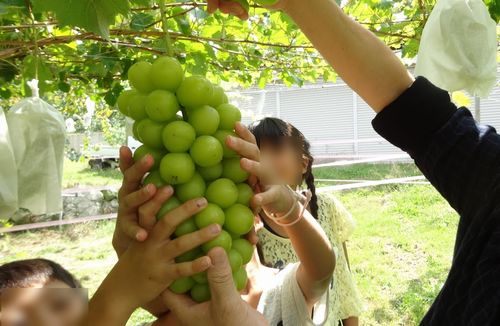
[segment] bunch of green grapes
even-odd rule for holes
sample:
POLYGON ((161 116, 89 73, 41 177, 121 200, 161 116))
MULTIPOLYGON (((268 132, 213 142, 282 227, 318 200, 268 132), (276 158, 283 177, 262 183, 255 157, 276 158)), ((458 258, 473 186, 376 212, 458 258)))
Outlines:
MULTIPOLYGON (((213 240, 178 257, 177 262, 191 261, 205 254, 211 249, 217 246, 224 248, 228 255, 236 287, 240 291, 246 286, 247 277, 244 265, 250 261, 253 253, 253 247, 244 237, 253 227, 254 216, 249 204, 253 191, 247 183, 248 174, 240 166, 240 157, 234 151, 227 147, 225 141, 228 136, 237 137, 234 131, 235 123, 241 120, 241 114, 238 108, 228 103, 228 97, 220 86, 214 85, 202 76, 185 76, 181 64, 175 59, 168 57, 160 57, 153 63, 140 61, 129 68, 128 77, 132 89, 123 91, 118 98, 117 104, 120 112, 134 120, 133 131, 134 137, 143 144, 133 153, 136 162, 149 153, 154 159, 154 166, 142 184, 153 184, 157 187, 172 185, 176 195, 165 202, 156 218, 162 218, 168 212, 191 199, 205 196, 209 203, 205 209, 180 225, 175 232, 176 237, 196 231, 211 224, 217 223, 223 227, 221 234, 213 240)), ((201 302, 211 299, 205 272, 194 276, 176 280, 169 288, 176 293, 189 293, 194 300, 201 302)))

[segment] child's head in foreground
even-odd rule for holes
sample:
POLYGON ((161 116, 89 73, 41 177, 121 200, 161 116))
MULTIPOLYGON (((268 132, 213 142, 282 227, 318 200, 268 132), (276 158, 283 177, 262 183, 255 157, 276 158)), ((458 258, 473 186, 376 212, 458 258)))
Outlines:
POLYGON ((44 259, 31 259, 12 262, 0 266, 0 298, 1 302, 0 317, 0 325, 5 326, 67 326, 80 325, 87 311, 87 294, 78 281, 74 276, 57 263, 44 259))

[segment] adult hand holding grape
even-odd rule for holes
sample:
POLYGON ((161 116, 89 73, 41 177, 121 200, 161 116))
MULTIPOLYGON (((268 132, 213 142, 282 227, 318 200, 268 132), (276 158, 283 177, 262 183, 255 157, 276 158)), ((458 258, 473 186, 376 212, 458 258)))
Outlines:
POLYGON ((207 302, 197 303, 190 299, 188 296, 175 294, 169 290, 164 292, 163 297, 165 304, 170 308, 171 312, 166 316, 155 323, 156 326, 179 325, 193 326, 197 325, 216 326, 231 326, 235 325, 246 326, 258 326, 269 325, 265 318, 248 304, 242 300, 234 285, 230 263, 226 254, 221 248, 214 248, 208 254, 213 265, 207 270, 207 279, 210 286, 211 300, 207 302))
MULTIPOLYGON (((226 14, 230 14, 236 16, 241 19, 245 20, 249 18, 248 11, 248 4, 247 0, 208 0, 208 12, 213 13, 218 9, 222 12, 226 14)), ((256 3, 273 9, 279 10, 283 10, 287 2, 292 0, 255 0, 256 3)))
POLYGON ((286 214, 293 206, 296 199, 291 193, 288 187, 276 177, 277 174, 273 172, 269 165, 261 161, 260 152, 253 134, 241 123, 237 123, 235 127, 236 134, 241 138, 232 137, 228 137, 226 141, 227 146, 243 157, 240 163, 242 168, 251 174, 248 182, 252 187, 256 194, 252 198, 251 203, 255 211, 258 211, 260 207, 264 208, 267 212, 280 215, 286 214))

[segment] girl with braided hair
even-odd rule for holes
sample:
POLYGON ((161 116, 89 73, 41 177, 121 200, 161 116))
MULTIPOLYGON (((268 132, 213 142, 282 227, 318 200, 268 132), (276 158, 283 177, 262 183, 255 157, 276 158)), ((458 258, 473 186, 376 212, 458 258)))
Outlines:
MULTIPOLYGON (((266 118, 255 123, 249 128, 255 137, 261 154, 261 161, 266 161, 279 176, 281 180, 286 181, 292 189, 302 189, 304 184, 311 195, 308 209, 324 230, 330 241, 338 251, 338 256, 330 293, 329 316, 342 320, 343 325, 358 325, 358 318, 362 311, 362 304, 354 281, 349 266, 346 243, 354 228, 353 220, 351 216, 338 200, 331 194, 324 193, 316 194, 312 165, 314 160, 310 152, 310 144, 301 132, 291 124, 276 118, 266 118)), ((259 241, 258 248, 262 263, 270 267, 282 268, 288 264, 298 260, 297 256, 282 227, 274 223, 263 210, 259 215, 263 226, 258 231, 259 241)), ((338 325, 340 321, 329 318, 327 325, 338 325)))

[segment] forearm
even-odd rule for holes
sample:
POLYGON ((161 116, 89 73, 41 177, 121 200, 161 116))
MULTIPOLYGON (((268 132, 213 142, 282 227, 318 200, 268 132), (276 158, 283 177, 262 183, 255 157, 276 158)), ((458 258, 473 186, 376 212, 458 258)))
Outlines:
POLYGON ((121 326, 126 325, 127 321, 135 309, 132 304, 129 303, 128 296, 125 294, 120 293, 119 279, 113 276, 116 265, 115 267, 108 275, 102 283, 90 301, 87 320, 87 325, 100 326, 121 326))
POLYGON ((334 0, 287 0, 284 10, 298 25, 304 33, 323 56, 333 67, 343 80, 367 102, 378 113, 394 100, 406 89, 411 85, 413 79, 402 63, 387 46, 380 41, 374 34, 364 28, 342 12, 334 0))
MULTIPOLYGON (((321 283, 326 280, 330 279, 335 268, 336 261, 332 245, 321 227, 311 214, 305 210, 304 217, 297 223, 288 227, 283 227, 299 259, 301 266, 310 282, 315 283, 321 283)), ((297 205, 297 207, 289 220, 294 221, 303 209, 297 205)))
POLYGON ((101 326, 125 326, 133 311, 121 305, 119 300, 122 298, 111 299, 110 296, 100 290, 92 297, 89 303, 88 315, 86 325, 101 326))

